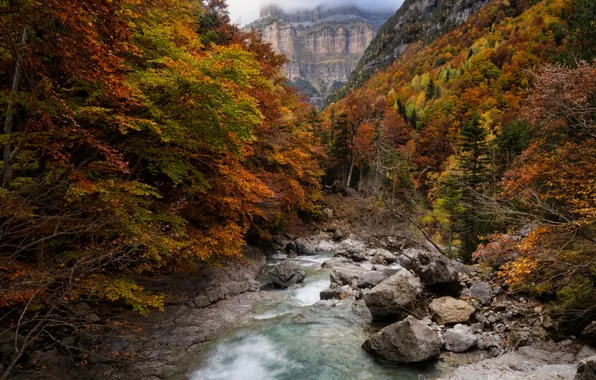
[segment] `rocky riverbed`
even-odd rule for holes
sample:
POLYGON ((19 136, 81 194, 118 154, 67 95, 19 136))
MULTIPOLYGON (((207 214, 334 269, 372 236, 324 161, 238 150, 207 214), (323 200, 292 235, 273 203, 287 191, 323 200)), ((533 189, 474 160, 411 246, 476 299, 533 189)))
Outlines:
MULTIPOLYGON (((548 332, 557 327, 549 317, 545 306, 536 301, 510 295, 490 281, 490 276, 482 275, 477 268, 465 266, 440 254, 430 246, 388 238, 372 247, 352 235, 346 237, 339 230, 319 234, 308 239, 303 238, 281 243, 290 257, 297 255, 307 256, 321 252, 333 252, 334 257, 322 263, 322 267, 330 271, 330 286, 319 294, 322 300, 346 300, 365 305, 372 317, 367 336, 361 347, 382 362, 403 364, 420 363, 434 367, 435 372, 427 377, 457 380, 476 379, 593 379, 596 352, 571 337, 556 343, 548 340, 548 332), (454 359, 466 352, 478 353, 477 358, 486 357, 477 363, 462 365, 453 372, 435 365, 442 362, 448 353, 454 359)), ((286 268, 286 276, 291 277, 291 268, 286 268)))
MULTIPOLYGON (((100 347, 83 366, 74 366, 62 349, 38 352, 29 359, 37 366, 44 366, 48 377, 60 378, 208 380, 363 379, 413 379, 474 380, 545 379, 591 380, 596 378, 596 352, 573 337, 556 343, 548 340, 548 331, 557 328, 548 316, 546 307, 535 300, 509 295, 476 269, 451 260, 423 244, 388 237, 371 243, 335 229, 308 237, 277 240, 266 261, 261 251, 255 248, 247 249, 245 261, 217 269, 205 268, 198 276, 154 279, 145 285, 152 290, 169 289, 170 295, 165 312, 143 317, 123 313, 114 318, 131 325, 141 324, 144 328, 131 337, 78 334, 61 346, 100 347)), ((39 378, 40 372, 20 371, 15 378, 39 378)))

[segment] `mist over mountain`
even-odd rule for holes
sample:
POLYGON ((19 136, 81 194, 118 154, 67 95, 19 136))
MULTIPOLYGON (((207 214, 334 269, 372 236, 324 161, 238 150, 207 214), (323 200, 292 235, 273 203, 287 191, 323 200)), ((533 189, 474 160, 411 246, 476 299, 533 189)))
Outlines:
POLYGON ((371 10, 384 10, 395 12, 403 2, 403 0, 373 0, 369 1, 359 0, 306 0, 298 3, 294 1, 284 0, 277 1, 267 0, 252 1, 248 3, 244 0, 228 0, 229 8, 232 21, 241 25, 249 24, 258 18, 261 8, 265 6, 274 5, 287 11, 291 11, 301 9, 312 9, 319 6, 328 7, 356 6, 362 9, 371 10))

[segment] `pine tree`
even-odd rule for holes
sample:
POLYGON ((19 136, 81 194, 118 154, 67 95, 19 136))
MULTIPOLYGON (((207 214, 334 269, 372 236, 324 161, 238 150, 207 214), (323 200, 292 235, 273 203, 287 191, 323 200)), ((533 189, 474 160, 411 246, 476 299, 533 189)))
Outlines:
POLYGON ((398 98, 396 105, 398 114, 402 117, 405 123, 408 124, 408 121, 407 110, 402 101, 401 98, 398 98))
POLYGON ((488 166, 490 162, 489 152, 488 154, 487 132, 481 125, 479 116, 475 114, 469 122, 464 123, 461 129, 461 136, 462 140, 460 148, 460 152, 462 155, 462 167, 466 184, 475 190, 486 177, 488 166))
POLYGON ((463 195, 461 199, 464 204, 465 211, 461 214, 458 227, 461 241, 461 258, 467 262, 471 261, 472 255, 480 242, 479 237, 483 231, 483 221, 479 220, 476 192, 483 192, 482 186, 486 184, 486 180, 489 175, 490 165, 489 149, 487 139, 488 134, 481 124, 479 115, 474 114, 470 120, 464 123, 460 131, 461 137, 460 154, 461 152, 461 170, 463 175, 461 179, 462 191, 463 195))

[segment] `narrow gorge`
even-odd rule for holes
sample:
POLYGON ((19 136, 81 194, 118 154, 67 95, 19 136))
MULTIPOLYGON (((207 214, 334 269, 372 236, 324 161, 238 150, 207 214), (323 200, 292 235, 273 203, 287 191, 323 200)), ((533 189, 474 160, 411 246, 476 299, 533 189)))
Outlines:
POLYGON ((288 0, 9 0, 0 2, 0 148, 0 380, 591 380, 596 377, 596 0, 331 0, 294 3, 288 0))

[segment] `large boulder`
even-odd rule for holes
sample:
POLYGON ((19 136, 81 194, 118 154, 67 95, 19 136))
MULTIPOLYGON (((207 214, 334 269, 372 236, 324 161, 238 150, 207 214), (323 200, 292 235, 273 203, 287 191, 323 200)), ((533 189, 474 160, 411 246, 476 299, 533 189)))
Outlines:
POLYGON ((583 360, 582 360, 578 366, 577 373, 574 380, 596 380, 596 356, 592 356, 583 360))
POLYGON ((459 353, 464 352, 472 348, 476 345, 478 339, 470 327, 464 325, 458 324, 454 328, 447 330, 443 336, 445 343, 445 348, 450 351, 459 353))
POLYGON ((391 325, 383 329, 373 337, 364 342, 362 347, 367 351, 385 361, 403 363, 411 363, 420 362, 437 357, 440 353, 442 342, 437 333, 428 326, 411 316, 404 320, 391 325))
POLYGON ((371 271, 363 274, 358 278, 357 285, 358 288, 363 289, 373 288, 389 277, 393 274, 389 271, 371 271))
POLYGON ((308 256, 313 255, 316 253, 314 248, 312 244, 310 243, 305 239, 301 237, 295 240, 295 244, 296 254, 304 256, 308 256))
POLYGON ((336 250, 336 255, 343 256, 348 258, 356 262, 360 262, 366 260, 366 252, 367 252, 365 244, 359 241, 349 238, 342 241, 338 246, 336 250))
POLYGON ((306 273, 303 267, 296 263, 291 261, 285 261, 273 267, 269 273, 269 276, 272 282, 278 287, 283 288, 287 288, 298 283, 302 283, 306 277, 306 273))
POLYGON ((362 268, 355 269, 341 268, 336 268, 331 271, 330 276, 331 282, 340 285, 351 285, 356 286, 358 281, 361 276, 368 272, 362 268))
POLYGON ((423 291, 423 285, 418 277, 405 269, 401 269, 397 273, 386 279, 370 290, 364 293, 364 301, 374 318, 379 319, 397 318, 401 319, 412 313, 412 308, 423 291))
POLYGON ((439 253, 432 252, 427 250, 408 248, 403 251, 402 254, 397 257, 396 261, 403 267, 416 273, 425 285, 430 285, 450 283, 458 283, 460 268, 462 264, 456 262, 439 253))
POLYGON ((475 308, 467 302, 449 297, 441 297, 443 298, 434 299, 429 306, 433 314, 433 317, 438 324, 444 325, 468 322, 471 315, 475 312, 475 308))

